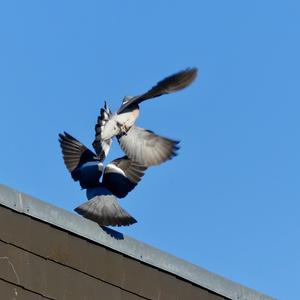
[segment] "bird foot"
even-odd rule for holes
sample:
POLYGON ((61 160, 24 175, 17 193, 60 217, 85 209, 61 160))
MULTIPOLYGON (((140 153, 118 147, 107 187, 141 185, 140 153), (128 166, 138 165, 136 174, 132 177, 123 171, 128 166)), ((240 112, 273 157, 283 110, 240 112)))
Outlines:
POLYGON ((121 129, 121 135, 127 135, 127 133, 129 129, 125 124, 123 125, 122 125, 120 129, 121 129))

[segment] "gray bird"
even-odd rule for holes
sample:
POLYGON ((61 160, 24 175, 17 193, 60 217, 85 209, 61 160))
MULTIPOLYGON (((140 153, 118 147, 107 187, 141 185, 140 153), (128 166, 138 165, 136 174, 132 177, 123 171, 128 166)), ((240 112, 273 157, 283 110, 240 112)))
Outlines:
POLYGON ((139 104, 146 100, 158 97, 162 95, 179 91, 190 85, 195 79, 197 75, 197 68, 190 68, 181 71, 166 78, 159 82, 147 92, 138 96, 127 96, 124 98, 121 106, 116 113, 112 114, 108 108, 107 119, 98 123, 98 127, 101 128, 95 138, 94 144, 104 143, 106 141, 110 141, 115 135, 121 147, 129 159, 146 166, 158 165, 167 160, 175 156, 178 149, 178 141, 173 140, 160 136, 149 130, 135 126, 135 122, 139 115, 139 104))
MULTIPOLYGON (((59 140, 62 151, 64 162, 74 181, 79 181, 81 187, 86 190, 88 201, 76 208, 75 211, 84 217, 92 220, 100 225, 123 226, 132 224, 137 222, 134 218, 123 209, 118 203, 117 198, 124 198, 138 183, 141 179, 147 167, 137 163, 125 156, 114 160, 104 167, 103 162, 110 148, 111 141, 107 140, 100 143, 93 143, 96 154, 90 150, 79 141, 69 134, 65 132, 59 135, 59 140), (103 174, 101 183, 100 179, 103 174)), ((98 122, 105 120, 108 112, 108 107, 103 107, 98 122)), ((99 133, 100 128, 96 125, 96 134, 99 133)))

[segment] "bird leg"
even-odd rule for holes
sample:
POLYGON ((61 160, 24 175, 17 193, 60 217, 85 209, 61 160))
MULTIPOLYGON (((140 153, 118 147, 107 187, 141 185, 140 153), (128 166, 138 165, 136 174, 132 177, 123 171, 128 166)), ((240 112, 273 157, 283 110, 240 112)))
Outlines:
POLYGON ((121 128, 121 135, 127 135, 127 133, 129 129, 130 128, 127 128, 126 124, 122 124, 124 125, 121 125, 120 130, 121 128))

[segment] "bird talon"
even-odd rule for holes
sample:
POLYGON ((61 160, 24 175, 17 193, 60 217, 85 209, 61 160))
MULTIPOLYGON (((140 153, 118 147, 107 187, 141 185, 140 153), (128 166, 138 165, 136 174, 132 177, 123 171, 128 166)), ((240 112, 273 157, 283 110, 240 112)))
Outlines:
POLYGON ((127 135, 128 129, 126 125, 122 125, 121 128, 121 134, 123 135, 127 135))

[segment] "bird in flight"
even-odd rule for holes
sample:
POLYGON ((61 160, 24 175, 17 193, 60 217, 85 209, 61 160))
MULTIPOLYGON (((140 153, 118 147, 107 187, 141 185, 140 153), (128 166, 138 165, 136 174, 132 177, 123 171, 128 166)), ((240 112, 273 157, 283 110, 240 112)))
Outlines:
MULTIPOLYGON (((114 160, 104 167, 103 161, 107 155, 111 144, 111 140, 106 140, 101 143, 93 143, 95 153, 89 149, 79 141, 68 133, 59 134, 59 141, 61 148, 65 165, 71 174, 74 181, 79 181, 80 186, 86 190, 88 201, 77 207, 75 211, 84 217, 92 220, 102 226, 124 226, 136 223, 137 221, 119 205, 117 198, 124 198, 130 191, 134 189, 143 176, 147 167, 133 161, 126 156, 114 160)), ((108 107, 101 108, 101 114, 98 121, 100 122, 105 121, 109 112, 108 107)), ((96 125, 96 135, 99 129, 96 125)))
POLYGON ((104 103, 107 110, 107 119, 104 121, 99 118, 96 127, 98 127, 93 145, 110 142, 115 135, 121 147, 129 159, 146 166, 158 165, 175 156, 178 149, 178 141, 172 140, 158 135, 151 131, 136 126, 135 122, 139 115, 140 110, 139 105, 143 101, 179 91, 190 85, 195 79, 197 75, 197 68, 189 68, 167 77, 159 82, 148 91, 138 96, 125 96, 121 106, 114 115, 104 103))

